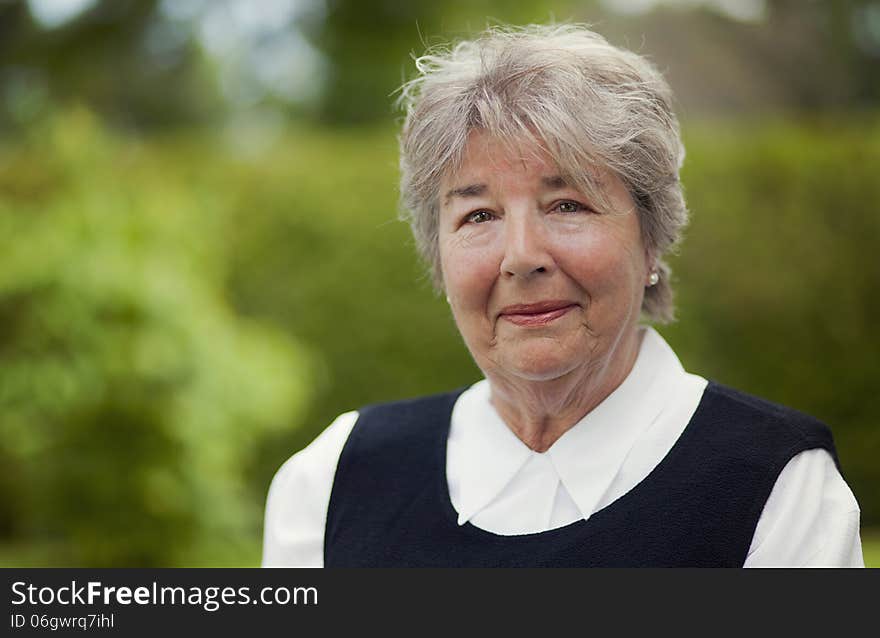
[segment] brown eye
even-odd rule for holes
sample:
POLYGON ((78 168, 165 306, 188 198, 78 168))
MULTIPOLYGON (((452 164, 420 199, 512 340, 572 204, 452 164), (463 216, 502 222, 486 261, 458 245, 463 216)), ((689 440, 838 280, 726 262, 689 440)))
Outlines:
POLYGON ((558 204, 556 208, 563 213, 576 213, 586 209, 584 206, 576 202, 572 201, 563 201, 558 204))
POLYGON ((474 212, 467 216, 466 221, 472 223, 481 223, 486 222, 491 220, 493 216, 490 212, 484 210, 480 210, 474 212))

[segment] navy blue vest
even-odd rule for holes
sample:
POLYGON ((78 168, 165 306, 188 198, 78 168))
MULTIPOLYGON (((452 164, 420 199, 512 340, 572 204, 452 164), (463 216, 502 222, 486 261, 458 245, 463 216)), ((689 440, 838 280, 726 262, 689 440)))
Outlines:
POLYGON ((830 431, 822 423, 805 415, 710 382, 693 417, 669 453, 639 485, 590 517, 547 532, 512 536, 496 535, 467 523, 459 527, 446 482, 446 448, 452 408, 461 391, 364 408, 341 453, 333 485, 325 531, 324 558, 326 567, 518 567, 743 566, 761 511, 781 470, 794 455, 809 448, 825 448, 837 459, 830 431))

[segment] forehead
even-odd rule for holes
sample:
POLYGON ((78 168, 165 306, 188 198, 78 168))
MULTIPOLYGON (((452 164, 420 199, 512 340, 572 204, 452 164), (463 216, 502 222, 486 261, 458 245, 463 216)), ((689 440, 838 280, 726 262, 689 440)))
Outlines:
POLYGON ((519 178, 530 174, 536 178, 561 174, 560 168, 547 151, 531 140, 504 140, 480 130, 475 130, 470 133, 457 169, 448 172, 444 180, 444 184, 479 177, 487 179, 504 177, 509 174, 517 174, 519 178))
POLYGON ((613 172, 606 168, 597 165, 575 166, 562 165, 534 139, 526 136, 515 140, 503 139, 480 130, 471 130, 459 163, 446 173, 440 184, 440 205, 448 204, 456 196, 472 196, 496 189, 505 190, 509 187, 525 186, 548 190, 571 188, 590 198, 594 204, 607 207, 611 202, 606 199, 620 190, 622 198, 626 189, 613 172))

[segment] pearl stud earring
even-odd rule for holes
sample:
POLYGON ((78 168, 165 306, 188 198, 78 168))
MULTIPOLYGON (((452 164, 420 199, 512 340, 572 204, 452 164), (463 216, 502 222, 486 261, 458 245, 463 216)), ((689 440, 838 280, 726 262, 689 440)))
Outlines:
POLYGON ((656 270, 652 270, 649 276, 648 283, 648 287, 651 287, 655 285, 659 282, 659 275, 656 270))

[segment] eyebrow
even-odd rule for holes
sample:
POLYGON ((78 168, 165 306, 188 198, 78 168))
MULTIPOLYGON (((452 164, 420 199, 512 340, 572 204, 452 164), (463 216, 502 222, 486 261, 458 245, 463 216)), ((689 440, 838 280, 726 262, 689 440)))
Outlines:
POLYGON ((445 198, 447 202, 454 197, 463 197, 461 198, 476 197, 482 195, 487 191, 487 184, 471 184, 465 186, 453 188, 448 191, 445 198))
POLYGON ((555 175, 551 176, 548 176, 541 179, 543 185, 548 188, 557 190, 566 188, 570 186, 569 181, 560 175, 555 175))
MULTIPOLYGON (((450 189, 446 194, 445 198, 446 202, 455 197, 467 198, 481 196, 487 191, 487 185, 482 183, 476 183, 450 189)), ((561 175, 555 175, 551 176, 546 176, 541 178, 541 182, 546 188, 557 190, 569 187, 570 185, 569 181, 561 175)))

